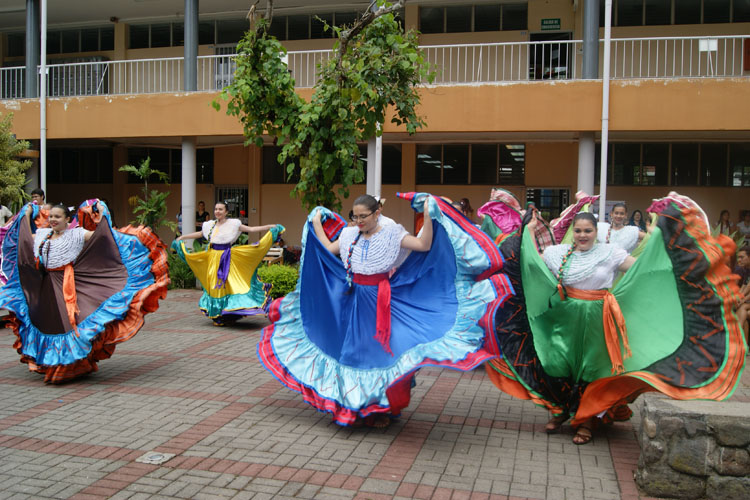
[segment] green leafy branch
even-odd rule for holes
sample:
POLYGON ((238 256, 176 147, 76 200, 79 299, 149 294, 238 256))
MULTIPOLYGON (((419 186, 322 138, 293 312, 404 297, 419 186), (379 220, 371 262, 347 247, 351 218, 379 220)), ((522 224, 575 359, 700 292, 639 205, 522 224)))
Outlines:
POLYGON ((166 200, 170 193, 169 191, 161 191, 153 189, 149 190, 148 182, 151 177, 155 176, 157 180, 165 183, 169 186, 168 182, 169 178, 168 174, 159 170, 150 168, 150 156, 142 161, 139 167, 129 165, 125 165, 119 168, 119 171, 126 172, 135 176, 144 181, 144 184, 142 189, 143 197, 133 197, 130 199, 136 203, 133 212, 136 216, 132 223, 150 227, 153 231, 157 231, 161 226, 165 226, 174 232, 177 232, 177 224, 167 219, 167 204, 166 200))
POLYGON ((21 154, 29 148, 29 142, 22 140, 17 140, 12 131, 12 125, 13 113, 8 113, 0 121, 0 203, 7 206, 14 212, 18 211, 25 202, 29 199, 29 195, 25 192, 25 188, 29 181, 26 177, 26 171, 30 168, 31 164, 30 160, 18 161, 21 154))

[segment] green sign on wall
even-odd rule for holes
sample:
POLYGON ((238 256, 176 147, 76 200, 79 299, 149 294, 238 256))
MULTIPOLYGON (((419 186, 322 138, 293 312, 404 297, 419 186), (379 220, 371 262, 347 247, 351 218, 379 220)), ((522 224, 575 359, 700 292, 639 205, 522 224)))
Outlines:
POLYGON ((548 18, 546 19, 541 19, 541 30, 561 30, 561 18, 548 18))

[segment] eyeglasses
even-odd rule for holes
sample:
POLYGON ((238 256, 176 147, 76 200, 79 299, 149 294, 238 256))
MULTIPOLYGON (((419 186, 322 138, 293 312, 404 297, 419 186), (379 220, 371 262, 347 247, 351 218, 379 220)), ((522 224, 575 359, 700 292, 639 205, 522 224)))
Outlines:
POLYGON ((369 214, 365 215, 356 215, 352 214, 350 217, 351 221, 357 223, 355 222, 363 221, 370 216, 376 212, 370 212, 369 214))

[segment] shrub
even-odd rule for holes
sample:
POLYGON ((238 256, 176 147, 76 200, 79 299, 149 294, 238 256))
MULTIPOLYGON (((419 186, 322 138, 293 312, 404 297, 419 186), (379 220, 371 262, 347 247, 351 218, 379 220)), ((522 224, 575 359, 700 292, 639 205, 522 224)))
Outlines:
POLYGON ((297 267, 283 264, 276 264, 269 266, 262 266, 258 268, 258 279, 263 282, 272 284, 273 288, 271 289, 270 296, 274 299, 284 296, 295 289, 298 277, 298 272, 297 267))
POLYGON ((195 288, 196 279, 188 264, 181 259, 176 253, 170 252, 168 256, 168 262, 170 281, 169 289, 182 288, 190 289, 195 288))

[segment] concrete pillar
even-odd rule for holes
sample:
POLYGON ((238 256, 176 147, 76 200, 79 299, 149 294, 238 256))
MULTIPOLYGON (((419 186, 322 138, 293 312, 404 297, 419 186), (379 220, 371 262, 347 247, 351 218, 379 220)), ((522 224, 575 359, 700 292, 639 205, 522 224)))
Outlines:
POLYGON ((592 194, 594 193, 595 159, 595 136, 594 132, 580 132, 579 137, 578 166, 578 175, 577 190, 592 194))
MULTIPOLYGON (((583 21, 583 57, 582 78, 587 79, 599 79, 598 71, 599 53, 599 0, 584 0, 583 21)), ((579 133, 578 180, 577 189, 593 195, 594 189, 595 153, 595 137, 594 132, 585 131, 579 133)))
POLYGON ((38 68, 40 61, 40 30, 39 19, 40 11, 39 0, 26 0, 26 23, 25 46, 26 50, 25 59, 25 98, 34 98, 39 96, 38 89, 38 68))
POLYGON ((367 168, 366 193, 379 198, 381 194, 382 180, 382 136, 373 138, 368 141, 367 158, 367 168))
POLYGON ((196 137, 182 137, 182 170, 181 197, 182 229, 184 234, 195 232, 196 196, 196 137))
POLYGON ((193 91, 197 90, 197 66, 198 44, 198 22, 199 0, 185 0, 184 31, 184 90, 189 91, 193 91))

